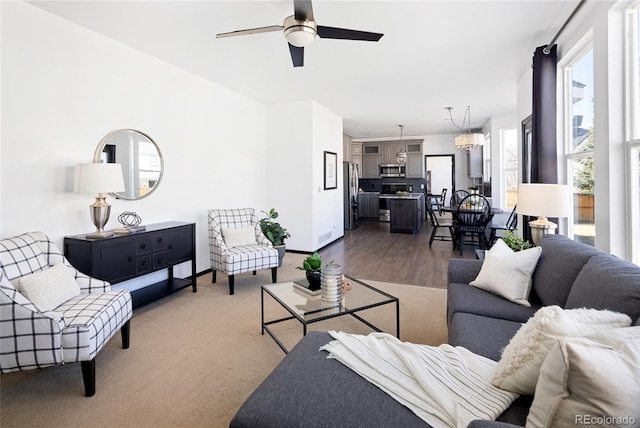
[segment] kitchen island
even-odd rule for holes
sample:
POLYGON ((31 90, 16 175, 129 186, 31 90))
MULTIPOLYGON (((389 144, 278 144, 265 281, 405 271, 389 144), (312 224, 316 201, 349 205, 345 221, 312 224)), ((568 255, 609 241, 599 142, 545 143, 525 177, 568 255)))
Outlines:
POLYGON ((421 224, 424 219, 424 206, 425 208, 424 194, 420 193, 398 193, 394 195, 380 195, 380 198, 389 198, 390 222, 390 232, 395 233, 411 233, 416 234, 419 230, 421 224))

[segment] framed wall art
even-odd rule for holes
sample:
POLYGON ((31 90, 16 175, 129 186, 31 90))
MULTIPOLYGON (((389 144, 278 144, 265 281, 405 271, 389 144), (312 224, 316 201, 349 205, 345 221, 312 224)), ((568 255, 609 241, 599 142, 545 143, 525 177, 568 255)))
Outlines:
POLYGON ((333 189, 337 189, 337 153, 332 152, 324 151, 324 189, 327 190, 333 189))

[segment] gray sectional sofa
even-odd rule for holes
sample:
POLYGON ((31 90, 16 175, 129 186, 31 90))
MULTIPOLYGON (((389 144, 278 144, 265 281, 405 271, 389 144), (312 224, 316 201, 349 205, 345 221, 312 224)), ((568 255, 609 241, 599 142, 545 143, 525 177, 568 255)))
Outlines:
MULTIPOLYGON (((636 325, 640 325, 640 267, 632 264, 592 247, 559 235, 547 235, 541 241, 542 253, 532 277, 532 286, 529 298, 530 308, 522 306, 468 284, 477 277, 483 261, 464 259, 450 259, 448 275, 447 310, 448 342, 452 345, 465 347, 473 352, 498 361, 501 356, 501 352, 520 327, 542 306, 555 305, 568 309, 583 308, 607 309, 627 314, 636 325)), ((497 420, 517 425, 524 425, 533 396, 520 396, 497 420)), ((498 426, 486 423, 476 423, 473 427, 488 426, 498 426)))
MULTIPOLYGON (((544 237, 541 243, 543 250, 533 277, 531 298, 532 308, 526 308, 469 285, 479 272, 482 261, 466 259, 451 259, 449 266, 448 306, 447 311, 450 344, 465 347, 477 353, 498 361, 502 350, 521 325, 542 305, 557 305, 568 308, 587 307, 617 310, 627 314, 640 325, 640 268, 593 248, 558 235, 544 237)), ((336 360, 326 358, 326 353, 317 350, 332 339, 328 333, 312 331, 303 338, 243 404, 231 422, 230 427, 392 427, 423 427, 428 426, 405 407, 336 360)), ((503 422, 483 421, 472 421, 472 427, 523 425, 532 400, 531 396, 522 396, 497 419, 503 422)))

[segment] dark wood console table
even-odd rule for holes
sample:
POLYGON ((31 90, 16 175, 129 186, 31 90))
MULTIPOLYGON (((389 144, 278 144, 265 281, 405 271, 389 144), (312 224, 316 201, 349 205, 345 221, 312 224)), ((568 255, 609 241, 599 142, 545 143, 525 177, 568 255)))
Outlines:
POLYGON ((168 269, 168 279, 131 291, 134 308, 138 307, 191 285, 194 293, 197 291, 196 276, 195 224, 180 222, 164 222, 146 226, 145 231, 99 239, 87 239, 85 235, 64 237, 64 255, 74 267, 85 274, 114 284, 145 275, 158 270, 168 269), (190 280, 173 277, 173 266, 191 260, 192 275, 190 280))

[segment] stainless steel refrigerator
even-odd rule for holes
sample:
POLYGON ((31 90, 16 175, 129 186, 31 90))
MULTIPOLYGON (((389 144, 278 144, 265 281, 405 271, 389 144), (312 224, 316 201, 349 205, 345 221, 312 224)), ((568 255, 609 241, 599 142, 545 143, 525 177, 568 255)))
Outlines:
POLYGON ((344 226, 345 230, 353 229, 358 226, 358 192, 359 188, 358 165, 354 163, 344 162, 343 164, 344 196, 344 226))

